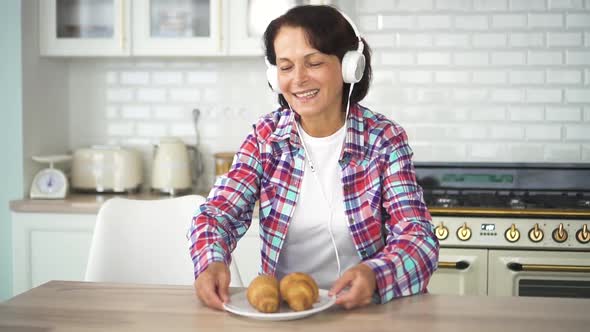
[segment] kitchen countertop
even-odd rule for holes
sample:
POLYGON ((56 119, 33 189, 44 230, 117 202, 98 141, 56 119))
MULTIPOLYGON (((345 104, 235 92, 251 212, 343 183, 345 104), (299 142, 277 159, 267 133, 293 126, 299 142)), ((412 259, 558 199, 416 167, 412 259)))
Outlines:
MULTIPOLYGON (((119 331, 276 331, 320 331, 324 332, 421 331, 451 332, 466 331, 536 331, 588 331, 590 299, 514 297, 486 297, 425 294, 397 299, 383 305, 373 305, 348 311, 336 306, 307 318, 289 321, 259 321, 204 307, 196 298, 192 286, 175 286, 51 281, 0 304, 0 331, 78 331, 85 330, 114 332, 119 331)), ((231 288, 232 295, 244 289, 231 288)))
MULTIPOLYGON (((52 200, 46 199, 31 199, 27 198, 18 200, 14 200, 10 202, 10 209, 15 212, 48 213, 71 213, 96 214, 104 202, 109 199, 115 197, 119 197, 135 199, 165 199, 172 196, 149 192, 144 192, 135 194, 90 194, 76 193, 68 195, 65 199, 52 200)), ((433 216, 473 216, 496 217, 522 217, 575 218, 590 218, 590 210, 532 209, 503 209, 452 207, 446 208, 434 207, 428 209, 433 216)), ((254 215, 258 215, 258 206, 254 210, 254 215)), ((205 197, 209 194, 204 192, 198 194, 205 197)))
MULTIPOLYGON (((172 198, 172 196, 149 192, 144 192, 133 194, 87 194, 77 193, 68 195, 65 199, 32 199, 28 198, 10 201, 10 210, 14 212, 29 213, 48 213, 97 214, 101 206, 109 199, 116 197, 135 199, 140 199, 151 200, 172 198)), ((252 216, 257 217, 259 213, 258 203, 257 201, 252 216)), ((196 193, 207 198, 208 193, 196 193)))
MULTIPOLYGON (((103 203, 112 198, 117 197, 133 199, 141 199, 150 200, 171 198, 171 196, 148 192, 143 192, 134 194, 87 194, 79 193, 69 194, 65 199, 31 199, 27 198, 23 199, 10 201, 10 207, 11 211, 18 212, 43 213, 69 213, 92 214, 97 214, 103 203)), ((206 193, 201 193, 200 195, 206 196, 206 193)))

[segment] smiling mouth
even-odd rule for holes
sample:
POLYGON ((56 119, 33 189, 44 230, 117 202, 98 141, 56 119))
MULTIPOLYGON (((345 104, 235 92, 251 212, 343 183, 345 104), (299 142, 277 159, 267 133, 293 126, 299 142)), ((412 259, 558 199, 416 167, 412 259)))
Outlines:
POLYGON ((293 94, 296 98, 305 100, 306 99, 310 99, 314 97, 318 94, 319 90, 320 89, 311 89, 313 90, 309 90, 297 93, 293 93, 293 94))

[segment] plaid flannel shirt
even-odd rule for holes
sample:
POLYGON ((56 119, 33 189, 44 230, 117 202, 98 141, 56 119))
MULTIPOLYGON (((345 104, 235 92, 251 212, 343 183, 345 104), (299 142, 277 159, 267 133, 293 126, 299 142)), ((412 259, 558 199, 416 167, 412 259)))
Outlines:
MULTIPOLYGON (((385 303, 393 298, 425 292, 430 277, 437 267, 439 244, 434 234, 430 215, 424 202, 421 188, 417 185, 414 167, 411 160, 412 153, 404 130, 392 121, 359 105, 351 105, 345 141, 339 162, 341 166, 345 211, 355 247, 361 260, 375 271, 377 286, 375 301, 385 303)), ((279 257, 296 204, 304 170, 305 155, 294 124, 299 115, 287 109, 280 109, 261 118, 241 146, 227 175, 218 179, 207 200, 193 218, 188 234, 191 255, 195 268, 195 279, 212 261, 231 263, 231 252, 250 226, 255 202, 260 200, 261 273, 274 275, 279 257)))

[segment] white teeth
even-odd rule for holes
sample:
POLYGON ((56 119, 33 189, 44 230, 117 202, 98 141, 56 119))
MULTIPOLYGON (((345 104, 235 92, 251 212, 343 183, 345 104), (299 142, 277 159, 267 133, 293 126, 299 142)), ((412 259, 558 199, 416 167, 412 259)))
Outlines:
POLYGON ((312 90, 302 93, 296 94, 295 93, 296 97, 302 98, 306 98, 311 97, 317 94, 320 91, 317 89, 313 90, 312 90))

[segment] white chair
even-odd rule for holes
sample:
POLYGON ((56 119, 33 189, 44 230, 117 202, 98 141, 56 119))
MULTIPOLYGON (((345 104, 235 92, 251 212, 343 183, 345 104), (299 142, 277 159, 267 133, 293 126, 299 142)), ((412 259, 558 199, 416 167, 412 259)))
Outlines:
MULTIPOLYGON (((120 198, 113 198, 104 203, 98 214, 91 245, 89 258, 85 276, 85 281, 139 283, 144 284, 192 285, 194 281, 194 268, 189 252, 189 243, 186 237, 192 217, 205 198, 196 194, 175 198, 152 200, 139 200, 120 198)), ((242 287, 242 282, 236 265, 233 261, 230 267, 231 279, 231 286, 242 287)))

